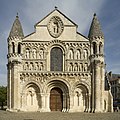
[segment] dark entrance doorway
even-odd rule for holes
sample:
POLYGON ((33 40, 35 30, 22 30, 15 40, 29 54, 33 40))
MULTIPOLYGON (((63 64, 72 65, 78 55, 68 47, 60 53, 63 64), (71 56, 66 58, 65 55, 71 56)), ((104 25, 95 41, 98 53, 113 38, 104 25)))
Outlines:
POLYGON ((63 93, 61 89, 56 87, 57 88, 53 88, 50 93, 50 107, 51 111, 62 111, 63 105, 63 93))

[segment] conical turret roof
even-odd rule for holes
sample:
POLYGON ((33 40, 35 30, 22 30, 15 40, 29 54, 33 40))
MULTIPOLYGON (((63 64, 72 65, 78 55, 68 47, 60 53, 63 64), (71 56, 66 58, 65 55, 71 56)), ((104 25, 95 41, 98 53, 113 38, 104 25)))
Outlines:
POLYGON ((103 33, 102 32, 100 24, 98 19, 97 18, 96 14, 95 13, 91 24, 91 25, 88 37, 90 38, 97 37, 104 37, 103 33))
POLYGON ((16 17, 16 18, 13 24, 12 28, 10 32, 9 37, 19 37, 23 38, 24 36, 23 31, 19 18, 18 13, 16 17))

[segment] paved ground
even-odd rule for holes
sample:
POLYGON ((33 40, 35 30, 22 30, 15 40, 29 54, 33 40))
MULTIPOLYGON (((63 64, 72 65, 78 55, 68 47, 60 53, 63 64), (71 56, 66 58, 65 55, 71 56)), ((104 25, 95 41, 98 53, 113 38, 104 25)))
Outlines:
POLYGON ((47 113, 33 112, 25 113, 21 112, 15 113, 3 111, 0 110, 0 120, 120 120, 120 112, 108 113, 69 113, 55 112, 47 113))

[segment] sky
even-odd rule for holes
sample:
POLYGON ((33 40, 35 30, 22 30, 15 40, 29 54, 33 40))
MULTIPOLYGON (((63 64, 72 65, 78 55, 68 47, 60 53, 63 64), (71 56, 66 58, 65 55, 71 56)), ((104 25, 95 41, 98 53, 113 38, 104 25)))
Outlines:
POLYGON ((12 25, 16 17, 17 13, 19 14, 19 18, 23 28, 24 34, 25 36, 33 32, 35 23, 39 22, 40 20, 52 11, 54 10, 55 6, 57 6, 59 10, 78 25, 78 27, 77 31, 86 36, 88 36, 88 34, 90 26, 93 16, 94 13, 96 13, 101 25, 101 27, 105 37, 105 56, 106 68, 108 72, 112 70, 112 73, 119 74, 120 72, 120 50, 119 52, 120 46, 120 13, 120 9, 119 4, 120 6, 120 0, 0 0, 0 85, 6 86, 7 84, 7 39, 9 35, 12 25))

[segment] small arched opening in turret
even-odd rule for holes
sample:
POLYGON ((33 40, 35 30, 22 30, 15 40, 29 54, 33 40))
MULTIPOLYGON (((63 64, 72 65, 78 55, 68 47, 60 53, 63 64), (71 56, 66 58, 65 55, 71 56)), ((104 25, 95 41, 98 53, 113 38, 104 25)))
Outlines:
POLYGON ((97 46, 96 42, 93 42, 93 54, 96 54, 97 52, 97 46))
POLYGON ((103 52, 103 47, 102 42, 100 42, 99 47, 99 54, 102 54, 103 52))
POLYGON ((12 53, 15 53, 15 45, 13 41, 12 44, 12 53))
POLYGON ((22 44, 18 43, 18 54, 21 54, 21 45, 22 44))

